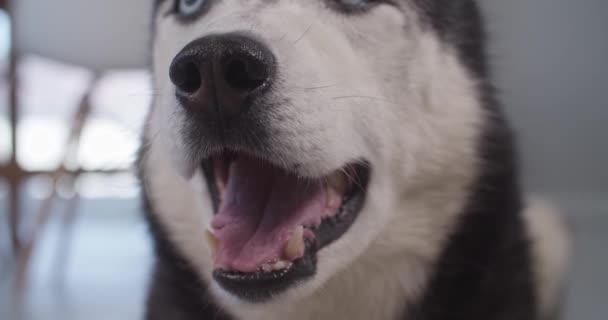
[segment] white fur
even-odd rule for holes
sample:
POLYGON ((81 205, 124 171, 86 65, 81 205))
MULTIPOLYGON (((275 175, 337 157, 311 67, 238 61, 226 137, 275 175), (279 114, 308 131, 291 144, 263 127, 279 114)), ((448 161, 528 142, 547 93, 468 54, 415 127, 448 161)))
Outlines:
POLYGON ((570 231, 557 209, 549 202, 538 199, 531 199, 524 213, 532 248, 534 260, 534 270, 537 281, 537 295, 539 299, 541 315, 543 319, 549 316, 560 308, 559 303, 561 303, 564 281, 569 270, 571 254, 571 238, 570 231))
POLYGON ((151 113, 147 133, 149 152, 144 162, 147 171, 146 180, 158 217, 181 252, 190 260, 201 277, 210 284, 211 293, 226 310, 242 319, 392 319, 402 312, 403 302, 416 297, 466 201, 469 186, 477 176, 476 143, 484 114, 478 102, 476 85, 454 54, 431 31, 423 31, 413 22, 415 14, 410 8, 381 5, 369 13, 347 19, 325 8, 317 1, 262 1, 222 0, 202 18, 188 25, 178 24, 172 16, 165 17, 169 4, 161 6, 157 18, 154 51, 155 86, 159 94, 151 113), (319 252, 317 274, 311 279, 264 304, 248 304, 223 291, 211 278, 211 263, 204 233, 212 217, 212 209, 200 174, 185 155, 178 132, 182 118, 168 74, 169 65, 175 55, 188 43, 204 35, 246 30, 265 41, 277 57, 282 84, 277 90, 289 98, 290 104, 278 111, 290 121, 271 123, 277 133, 272 148, 279 162, 286 166, 299 163, 300 175, 321 177, 359 158, 366 158, 374 169, 366 203, 357 220, 343 237, 319 252))

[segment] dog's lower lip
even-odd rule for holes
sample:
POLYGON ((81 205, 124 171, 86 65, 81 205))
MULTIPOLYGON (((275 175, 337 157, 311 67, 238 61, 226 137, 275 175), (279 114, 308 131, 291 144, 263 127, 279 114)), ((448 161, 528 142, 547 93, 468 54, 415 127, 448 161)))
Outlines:
MULTIPOLYGON (((336 214, 324 219, 317 225, 305 227, 315 236, 306 240, 306 248, 301 258, 290 261, 284 261, 290 265, 283 269, 260 268, 256 271, 251 272, 241 272, 227 268, 216 267, 213 273, 214 278, 220 286, 229 292, 243 299, 253 301, 259 301, 267 299, 312 276, 316 271, 316 256, 317 252, 342 236, 355 221, 364 201, 371 168, 366 163, 348 165, 339 170, 351 170, 351 174, 357 179, 353 185, 354 187, 342 196, 341 203, 336 214)), ((206 159, 203 163, 203 168, 216 213, 220 204, 221 188, 226 188, 226 180, 221 175, 218 184, 218 174, 223 174, 211 165, 210 161, 206 159)), ((234 159, 234 154, 230 157, 234 159)))
POLYGON ((254 303, 267 301, 277 294, 286 290, 295 284, 313 276, 316 270, 316 250, 311 249, 315 244, 307 243, 307 247, 306 254, 300 259, 294 262, 288 269, 272 272, 266 272, 260 271, 253 273, 242 273, 233 271, 217 269, 213 271, 213 277, 218 284, 225 290, 242 299, 254 303))

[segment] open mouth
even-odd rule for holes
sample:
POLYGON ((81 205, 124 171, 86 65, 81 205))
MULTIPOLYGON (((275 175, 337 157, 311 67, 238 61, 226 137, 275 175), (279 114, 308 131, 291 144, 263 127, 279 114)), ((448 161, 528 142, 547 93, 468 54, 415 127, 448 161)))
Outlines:
POLYGON ((316 255, 319 250, 341 237, 355 221, 363 205, 370 173, 369 165, 363 163, 349 164, 326 176, 313 179, 300 177, 269 162, 246 155, 224 154, 205 160, 203 167, 216 212, 207 235, 214 263, 213 277, 225 290, 241 298, 251 301, 263 301, 316 273, 316 255))

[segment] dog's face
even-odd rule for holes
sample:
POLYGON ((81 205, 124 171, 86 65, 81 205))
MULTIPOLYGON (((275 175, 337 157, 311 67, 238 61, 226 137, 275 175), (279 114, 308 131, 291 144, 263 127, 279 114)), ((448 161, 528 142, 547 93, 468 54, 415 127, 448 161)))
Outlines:
POLYGON ((367 260, 390 261, 398 253, 415 260, 434 257, 447 227, 450 223, 449 213, 461 205, 462 191, 474 176, 475 146, 481 117, 474 82, 453 47, 428 26, 419 5, 425 1, 393 0, 158 0, 154 21, 153 63, 156 98, 151 112, 146 138, 150 151, 145 162, 152 198, 170 237, 222 304, 245 303, 255 306, 271 304, 278 299, 303 300, 325 287, 332 279, 358 265, 365 251, 367 260))

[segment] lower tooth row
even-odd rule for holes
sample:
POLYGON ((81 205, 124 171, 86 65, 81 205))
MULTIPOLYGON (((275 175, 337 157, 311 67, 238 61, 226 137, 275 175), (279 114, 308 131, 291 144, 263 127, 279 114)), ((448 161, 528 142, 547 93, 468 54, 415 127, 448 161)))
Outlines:
POLYGON ((278 271, 287 269, 291 266, 291 262, 280 260, 271 264, 269 263, 263 264, 261 268, 263 272, 267 272, 268 273, 274 271, 278 271))
POLYGON ((286 269, 290 267, 291 266, 291 262, 288 262, 286 261, 281 260, 274 263, 273 268, 273 270, 277 271, 280 270, 286 269))

